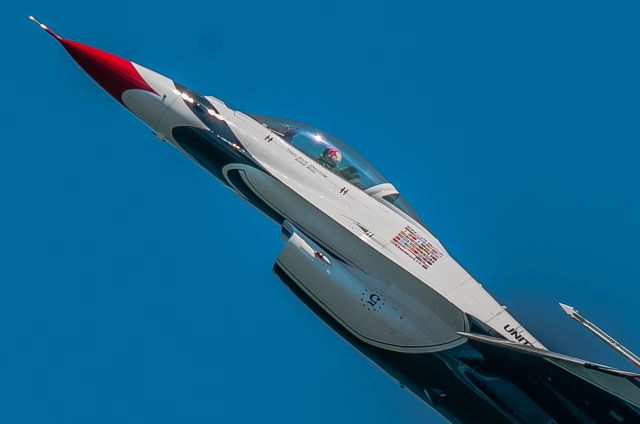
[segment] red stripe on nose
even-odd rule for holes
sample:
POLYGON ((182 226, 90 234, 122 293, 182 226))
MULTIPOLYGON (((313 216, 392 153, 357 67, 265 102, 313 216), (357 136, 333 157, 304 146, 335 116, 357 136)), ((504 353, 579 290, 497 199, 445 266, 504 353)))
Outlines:
POLYGON ((97 83, 117 100, 122 103, 122 95, 126 90, 133 89, 140 89, 155 93, 153 89, 142 77, 135 68, 131 62, 115 55, 80 43, 64 39, 58 39, 72 57, 97 83))

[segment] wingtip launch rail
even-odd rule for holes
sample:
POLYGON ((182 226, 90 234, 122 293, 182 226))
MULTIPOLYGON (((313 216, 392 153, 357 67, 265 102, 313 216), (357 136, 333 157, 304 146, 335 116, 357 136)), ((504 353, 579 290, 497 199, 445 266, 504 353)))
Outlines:
POLYGON ((636 367, 640 369, 640 358, 631 351, 601 329, 581 315, 577 309, 562 303, 559 303, 560 306, 567 315, 572 319, 576 321, 601 340, 607 345, 619 353, 623 356, 636 367))

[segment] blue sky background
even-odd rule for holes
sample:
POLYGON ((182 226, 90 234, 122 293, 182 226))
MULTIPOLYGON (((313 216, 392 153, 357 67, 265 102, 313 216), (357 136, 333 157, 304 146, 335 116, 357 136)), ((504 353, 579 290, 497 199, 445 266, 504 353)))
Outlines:
POLYGON ((148 130, 94 84, 53 40, 25 19, 31 13, 68 38, 127 57, 242 110, 306 121, 340 137, 376 165, 400 190, 455 257, 551 349, 619 366, 628 365, 562 314, 556 302, 571 303, 634 351, 640 351, 638 310, 640 293, 639 102, 638 5, 632 2, 544 2, 533 5, 510 2, 325 2, 266 2, 17 2, 3 7, 0 30, 3 55, 3 135, 0 178, 0 421, 13 423, 214 422, 441 422, 438 416, 387 377, 304 308, 270 272, 281 243, 276 228, 167 145, 158 143, 148 130))

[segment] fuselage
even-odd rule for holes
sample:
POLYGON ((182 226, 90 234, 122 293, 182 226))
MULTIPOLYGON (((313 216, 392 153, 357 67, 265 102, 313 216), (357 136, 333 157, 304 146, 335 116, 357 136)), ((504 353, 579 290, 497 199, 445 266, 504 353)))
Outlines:
POLYGON ((349 265, 393 286, 406 295, 407 305, 396 305, 401 308, 422 308, 425 334, 412 341, 412 334, 398 334, 395 345, 398 350, 421 352, 443 350, 464 342, 457 332, 469 330, 469 324, 465 314, 472 315, 506 338, 540 347, 540 343, 497 303, 447 252, 440 242, 420 223, 398 210, 380 196, 370 194, 383 184, 385 194, 395 190, 391 184, 383 183, 364 190, 307 155, 269 126, 267 121, 260 122, 247 114, 228 108, 224 102, 211 96, 203 96, 148 69, 134 64, 139 73, 155 92, 137 89, 125 91, 122 96, 123 103, 156 134, 173 145, 200 165, 221 182, 281 224, 288 221, 332 255, 349 265), (229 173, 242 175, 245 184, 234 184, 229 173), (248 188, 253 195, 245 195, 248 188))

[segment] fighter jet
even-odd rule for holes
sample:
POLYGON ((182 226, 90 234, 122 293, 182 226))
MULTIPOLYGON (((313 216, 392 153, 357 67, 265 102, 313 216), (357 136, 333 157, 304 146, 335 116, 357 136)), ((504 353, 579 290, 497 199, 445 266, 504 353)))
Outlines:
POLYGON ((342 142, 317 128, 295 121, 233 110, 217 97, 205 96, 149 68, 95 48, 63 38, 41 23, 29 17, 58 41, 92 79, 151 130, 157 138, 171 144, 280 228, 284 246, 275 260, 273 272, 307 307, 342 337, 392 378, 453 423, 601 423, 640 422, 640 375, 549 351, 450 255, 392 184, 362 158, 342 142))

